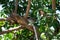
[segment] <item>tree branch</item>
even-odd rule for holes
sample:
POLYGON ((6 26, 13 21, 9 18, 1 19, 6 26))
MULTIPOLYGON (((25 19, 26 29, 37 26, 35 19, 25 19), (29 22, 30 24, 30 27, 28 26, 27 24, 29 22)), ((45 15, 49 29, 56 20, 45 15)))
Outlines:
POLYGON ((14 13, 17 13, 18 4, 18 0, 15 0, 15 8, 14 13))
MULTIPOLYGON (((33 31, 33 26, 30 25, 28 25, 28 22, 25 19, 27 19, 28 16, 28 13, 30 9, 31 0, 28 0, 27 10, 26 10, 26 15, 24 16, 24 18, 15 13, 17 12, 17 4, 18 4, 18 1, 16 0, 16 4, 15 4, 15 10, 14 10, 15 12, 12 12, 12 14, 9 17, 6 18, 6 21, 15 22, 16 21, 18 24, 22 25, 24 28, 27 28, 28 30, 33 31), (24 19, 24 18, 26 18, 24 19)), ((8 33, 8 32, 11 32, 11 31, 18 30, 20 28, 12 29, 12 30, 6 30, 6 31, 0 32, 0 34, 3 34, 3 33, 8 33)))
POLYGON ((17 30, 25 28, 20 26, 18 27, 13 28, 0 32, 0 35, 3 34, 11 32, 17 30))
POLYGON ((29 25, 28 26, 28 21, 26 20, 22 17, 17 14, 13 14, 15 15, 11 15, 11 19, 12 18, 19 24, 32 31, 33 31, 33 27, 29 25), (29 26, 31 27, 28 27, 29 26))
POLYGON ((23 19, 25 18, 18 16, 20 15, 15 14, 17 15, 11 15, 11 17, 8 17, 4 20, 7 21, 11 21, 9 22, 15 23, 15 21, 19 24, 23 26, 28 29, 28 30, 33 31, 33 27, 30 25, 27 24, 29 23, 25 20, 23 19), (13 19, 14 19, 14 20, 13 21, 13 19))
POLYGON ((56 10, 56 0, 52 0, 52 9, 55 10, 56 10))
MULTIPOLYGON (((23 28, 26 28, 31 31, 33 31, 33 27, 30 25, 28 25, 27 21, 26 21, 21 17, 17 15, 11 15, 14 17, 7 18, 2 21, 6 20, 4 21, 9 21, 11 24, 11 22, 14 23, 16 22, 12 21, 13 19, 16 20, 17 23, 23 26, 25 27, 23 28)), ((1 20, 2 20, 2 19, 1 18, 1 20)))
POLYGON ((7 19, 3 18, 0 18, 0 21, 5 21, 7 19))
POLYGON ((26 19, 27 19, 30 8, 31 2, 31 0, 28 0, 28 5, 27 6, 26 13, 24 17, 26 19))
POLYGON ((20 26, 13 28, 11 28, 7 30, 0 32, 0 35, 3 34, 11 32, 16 30, 17 32, 17 30, 27 28, 29 31, 29 28, 33 33, 33 29, 30 29, 31 27, 31 25, 27 26, 29 27, 20 26))

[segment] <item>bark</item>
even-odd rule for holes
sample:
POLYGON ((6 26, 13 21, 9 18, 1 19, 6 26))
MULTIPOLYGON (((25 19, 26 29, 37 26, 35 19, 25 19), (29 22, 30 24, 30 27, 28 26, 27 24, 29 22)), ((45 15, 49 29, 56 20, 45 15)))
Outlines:
POLYGON ((18 0, 15 0, 15 8, 14 12, 17 13, 18 5, 18 0))
POLYGON ((26 20, 27 18, 29 13, 31 2, 31 0, 28 0, 28 5, 27 6, 26 13, 24 17, 26 20))
POLYGON ((52 9, 55 10, 56 10, 56 0, 52 0, 52 9))
POLYGON ((22 29, 24 28, 20 26, 18 27, 17 27, 10 29, 0 32, 0 35, 3 34, 11 32, 17 30, 22 29))

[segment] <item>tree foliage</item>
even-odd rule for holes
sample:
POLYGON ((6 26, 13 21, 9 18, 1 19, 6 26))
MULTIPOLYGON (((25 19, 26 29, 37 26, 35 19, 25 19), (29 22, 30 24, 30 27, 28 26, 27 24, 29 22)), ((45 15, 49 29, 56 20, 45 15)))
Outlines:
POLYGON ((38 34, 39 36, 38 35, 39 40, 55 40, 53 39, 59 40, 60 39, 59 35, 60 37, 60 29, 59 25, 60 27, 59 19, 60 19, 58 15, 60 14, 56 14, 56 10, 60 10, 59 7, 60 9, 59 1, 57 0, 31 0, 30 1, 31 3, 30 5, 28 1, 30 0, 28 0, 18 0, 18 3, 16 4, 16 1, 17 0, 0 0, 0 4, 2 5, 3 10, 1 10, 0 15, 1 19, 0 17, 0 40, 35 40, 36 39, 34 35, 35 35, 33 31, 32 25, 27 25, 29 24, 33 24, 35 26, 38 34), (28 20, 29 18, 33 20, 35 22, 32 23, 32 20, 31 22, 27 22, 30 20, 28 20), (16 6, 17 5, 17 9, 15 12, 15 8, 16 6), (27 13, 28 15, 25 14, 27 13), (26 19, 25 18, 26 15, 26 19), (5 19, 2 19, 3 18, 5 19))

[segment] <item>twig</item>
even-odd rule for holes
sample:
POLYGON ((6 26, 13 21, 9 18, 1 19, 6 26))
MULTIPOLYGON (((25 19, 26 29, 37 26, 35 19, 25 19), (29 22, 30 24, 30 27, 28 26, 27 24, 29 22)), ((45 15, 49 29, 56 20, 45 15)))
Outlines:
POLYGON ((33 29, 31 29, 31 25, 27 26, 29 27, 20 26, 13 28, 11 28, 7 30, 0 32, 0 35, 3 34, 11 32, 17 30, 27 28, 29 30, 33 32, 33 29))
POLYGON ((52 9, 55 10, 56 10, 56 0, 52 0, 52 9))
POLYGON ((17 13, 18 5, 18 0, 15 0, 15 8, 14 13, 17 13))
POLYGON ((0 21, 5 21, 7 19, 3 18, 0 18, 0 21))
POLYGON ((33 26, 34 31, 36 40, 38 40, 38 37, 37 32, 35 26, 33 26))
POLYGON ((27 19, 30 8, 31 2, 31 0, 28 0, 28 5, 27 6, 26 13, 24 17, 26 19, 27 19))
POLYGON ((3 34, 11 32, 17 30, 22 29, 24 28, 20 26, 18 27, 13 28, 0 32, 0 35, 3 34))

